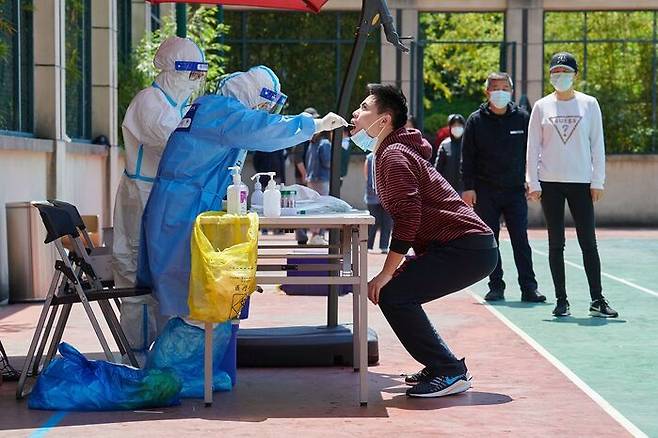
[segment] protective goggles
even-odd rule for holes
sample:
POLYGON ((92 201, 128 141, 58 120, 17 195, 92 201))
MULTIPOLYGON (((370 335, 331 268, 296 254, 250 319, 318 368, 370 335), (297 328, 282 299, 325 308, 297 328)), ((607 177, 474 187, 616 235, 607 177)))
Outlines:
POLYGON ((288 98, 288 96, 282 93, 278 93, 265 87, 261 89, 260 96, 272 103, 268 105, 270 113, 275 114, 279 114, 284 106, 288 98))

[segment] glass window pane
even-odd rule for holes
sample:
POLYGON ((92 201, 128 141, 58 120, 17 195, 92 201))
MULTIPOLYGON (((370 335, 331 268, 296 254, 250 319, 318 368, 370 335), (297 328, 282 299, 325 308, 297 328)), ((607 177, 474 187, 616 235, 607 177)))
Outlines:
POLYGON ((19 61, 17 57, 17 51, 18 37, 17 39, 16 1, 5 1, 0 4, 0 18, 2 26, 0 29, 0 83, 4 85, 0 89, 0 98, 3 103, 0 107, 0 129, 5 130, 16 130, 18 126, 17 101, 18 97, 16 91, 18 85, 16 75, 18 67, 19 61))
POLYGON ((89 18, 90 8, 90 0, 66 0, 65 14, 67 24, 65 38, 66 64, 66 131, 68 136, 72 138, 84 139, 90 137, 90 115, 91 111, 90 98, 91 85, 90 80, 90 22, 89 18))
POLYGON ((20 90, 20 96, 21 102, 20 113, 21 122, 19 130, 25 132, 33 132, 33 95, 33 74, 34 70, 33 51, 33 10, 31 1, 21 1, 21 17, 19 34, 20 44, 20 64, 21 62, 20 79, 21 83, 20 90))
POLYGON ((0 90, 0 100, 4 103, 0 109, 0 130, 29 132, 33 131, 33 89, 32 26, 32 1, 6 0, 0 3, 0 83, 4 86, 0 90))

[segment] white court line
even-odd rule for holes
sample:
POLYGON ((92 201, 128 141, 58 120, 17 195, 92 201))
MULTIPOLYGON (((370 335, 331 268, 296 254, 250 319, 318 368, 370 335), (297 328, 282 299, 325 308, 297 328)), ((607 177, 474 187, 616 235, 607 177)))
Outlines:
POLYGON ((478 295, 469 289, 472 296, 510 329, 520 337, 570 380, 624 428, 635 437, 642 438, 648 438, 648 436, 643 432, 587 384, 565 365, 525 332, 517 326, 492 306, 487 303, 478 295))
MULTIPOLYGON (((652 290, 639 285, 619 277, 606 273, 602 271, 601 275, 636 289, 651 295, 658 297, 658 292, 652 290)), ((565 264, 567 264, 576 268, 584 271, 584 267, 575 263, 565 260, 565 264)), ((531 250, 538 254, 548 257, 548 253, 534 249, 531 250)))

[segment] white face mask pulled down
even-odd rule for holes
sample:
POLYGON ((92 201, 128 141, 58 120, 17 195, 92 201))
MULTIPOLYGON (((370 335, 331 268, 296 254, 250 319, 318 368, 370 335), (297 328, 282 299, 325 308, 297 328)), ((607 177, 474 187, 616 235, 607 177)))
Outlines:
POLYGON ((376 120, 366 129, 362 129, 352 136, 351 139, 358 147, 367 152, 373 152, 378 142, 378 138, 384 130, 383 126, 377 136, 373 137, 367 132, 370 128, 380 121, 384 117, 381 117, 376 120))

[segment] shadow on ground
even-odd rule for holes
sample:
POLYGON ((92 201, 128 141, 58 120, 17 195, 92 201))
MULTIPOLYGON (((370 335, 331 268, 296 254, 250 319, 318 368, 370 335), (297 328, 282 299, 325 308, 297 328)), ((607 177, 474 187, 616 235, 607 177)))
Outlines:
MULTIPOLYGON (((249 369, 239 369, 239 382, 231 393, 215 393, 213 406, 206 408, 202 400, 192 399, 183 400, 181 405, 175 407, 137 411, 105 412, 73 412, 66 414, 56 427, 195 418, 209 420, 240 422, 262 422, 272 418, 387 418, 389 408, 411 411, 425 411, 470 406, 496 405, 512 402, 509 395, 472 390, 463 394, 431 399, 412 399, 405 395, 406 386, 402 382, 402 377, 374 372, 369 372, 369 403, 367 407, 360 407, 357 400, 358 375, 347 368, 327 368, 318 373, 319 368, 291 369, 249 369), (393 397, 381 397, 390 393, 393 397)), ((25 400, 16 401, 13 395, 17 384, 6 382, 0 389, 0 410, 3 414, 0 430, 14 430, 38 428, 51 418, 55 412, 29 410, 25 400)))

